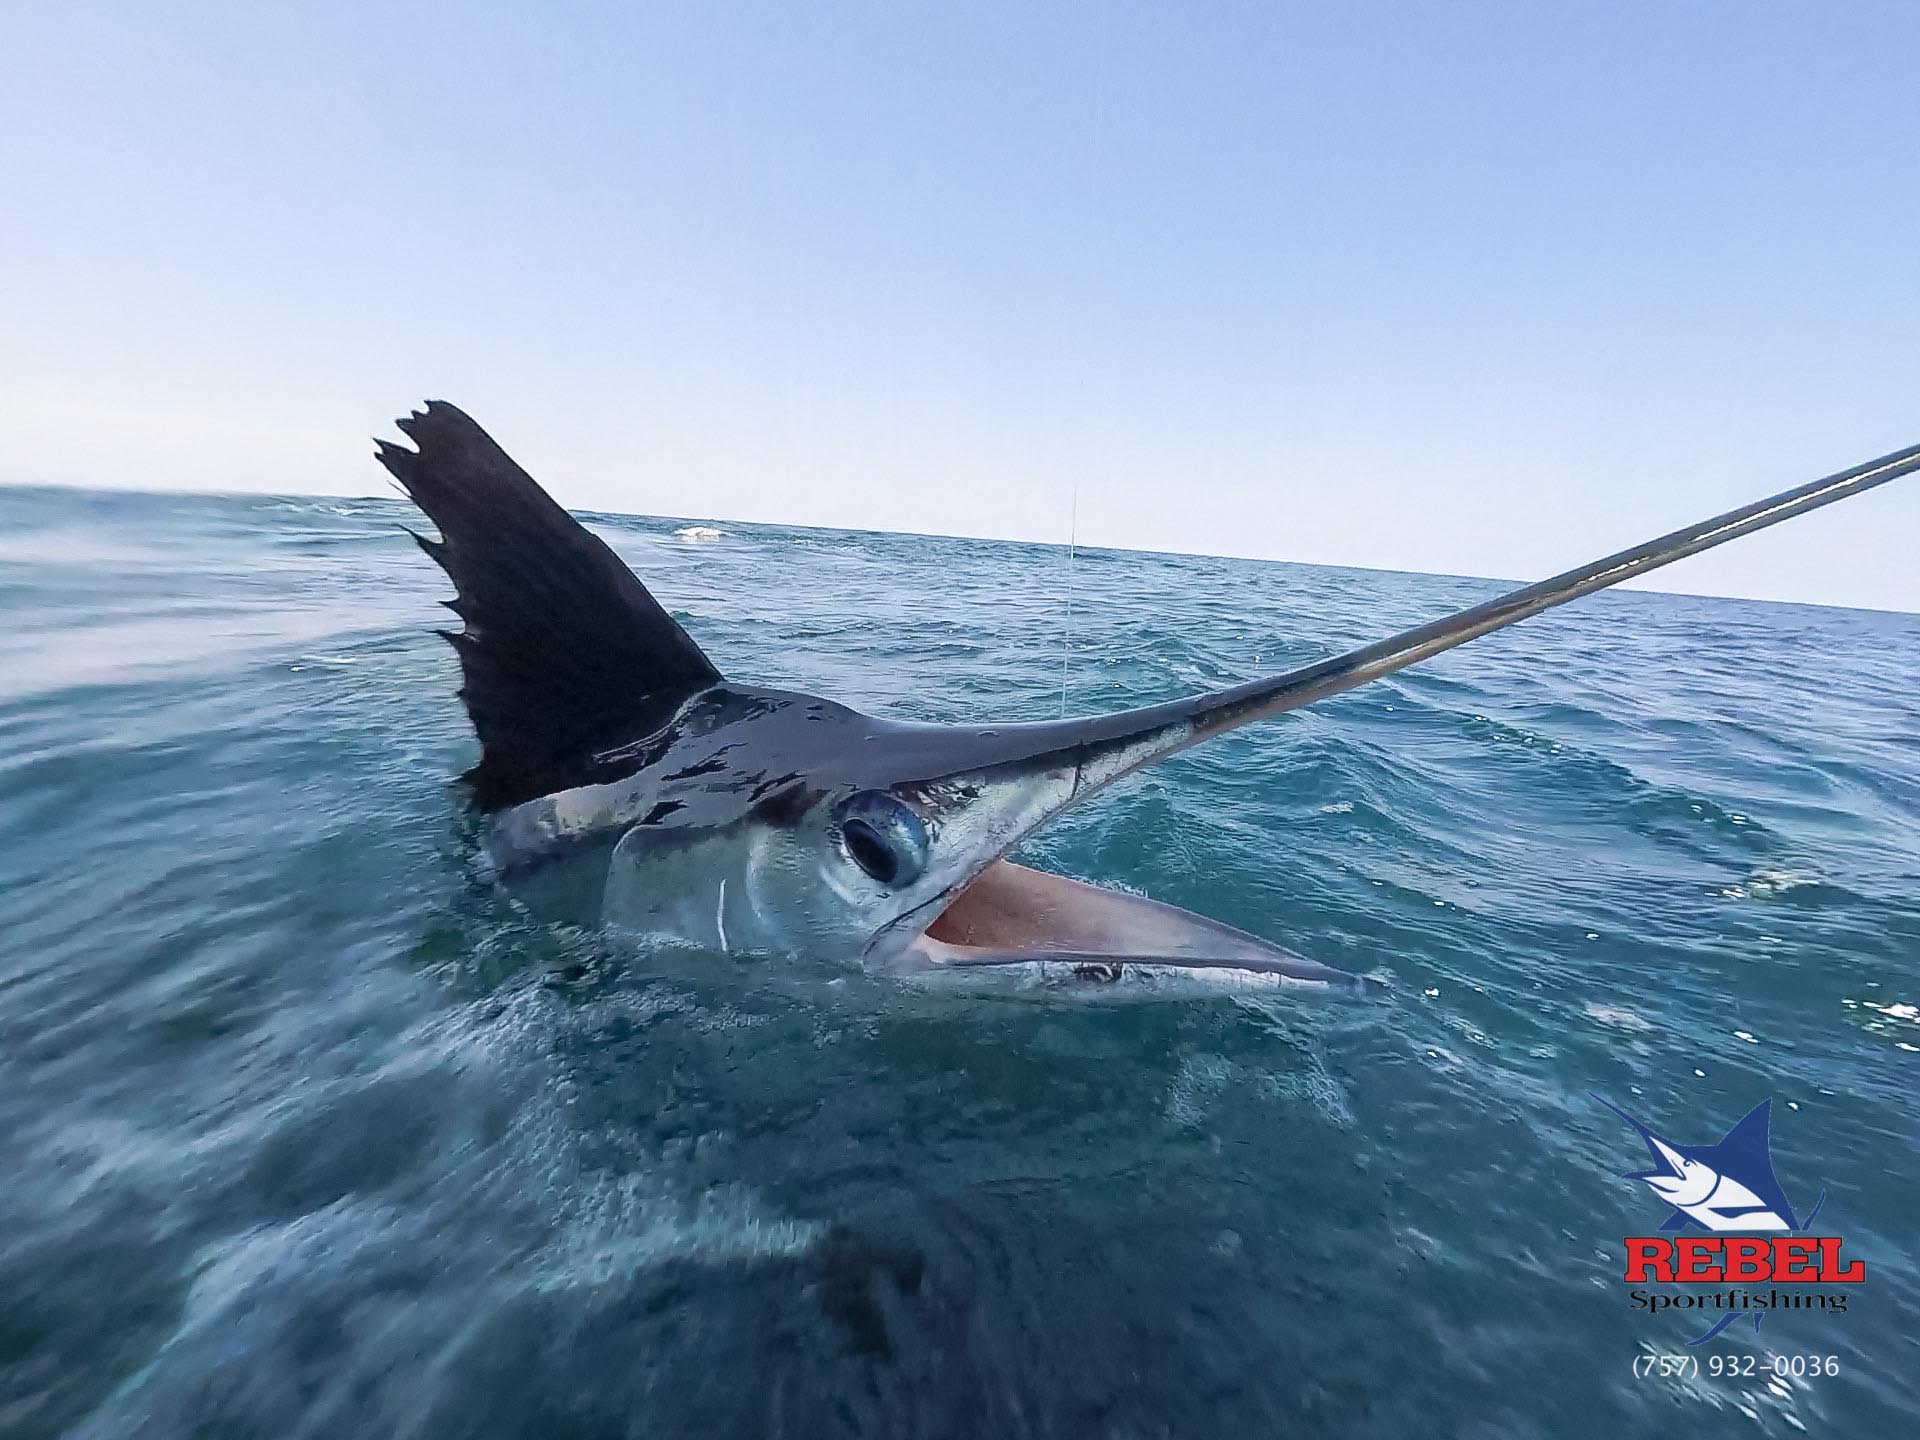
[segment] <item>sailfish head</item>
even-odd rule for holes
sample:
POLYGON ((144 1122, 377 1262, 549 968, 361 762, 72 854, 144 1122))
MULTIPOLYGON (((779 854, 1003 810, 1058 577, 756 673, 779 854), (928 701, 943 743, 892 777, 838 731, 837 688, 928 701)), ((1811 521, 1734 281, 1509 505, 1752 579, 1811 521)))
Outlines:
POLYGON ((381 443, 378 457, 441 532, 420 542, 453 579, 463 630, 445 633, 460 657, 463 697, 482 750, 467 778, 477 807, 493 816, 488 848, 504 877, 532 882, 559 869, 588 879, 561 887, 596 918, 651 936, 750 954, 828 954, 891 970, 984 974, 1015 965, 1087 978, 1210 974, 1355 987, 1361 982, 1271 942, 1174 907, 1019 866, 1005 856, 1039 827, 1126 775, 1212 737, 1356 686, 1582 594, 1920 467, 1920 446, 1312 666, 1211 693, 1099 716, 990 726, 908 723, 869 715, 820 697, 727 680, 612 551, 563 510, 462 411, 437 400, 398 424, 415 449, 381 443))

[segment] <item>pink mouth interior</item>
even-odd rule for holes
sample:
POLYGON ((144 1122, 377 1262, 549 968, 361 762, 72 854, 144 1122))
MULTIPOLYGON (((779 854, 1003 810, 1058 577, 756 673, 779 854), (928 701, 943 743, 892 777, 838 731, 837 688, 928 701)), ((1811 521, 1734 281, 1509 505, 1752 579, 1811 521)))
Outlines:
POLYGON ((1297 959, 1249 934, 1156 901, 1001 861, 991 864, 968 884, 924 933, 922 947, 941 963, 986 963, 1068 956, 1078 959, 1132 960, 1176 965, 1275 968, 1275 962, 1297 959))

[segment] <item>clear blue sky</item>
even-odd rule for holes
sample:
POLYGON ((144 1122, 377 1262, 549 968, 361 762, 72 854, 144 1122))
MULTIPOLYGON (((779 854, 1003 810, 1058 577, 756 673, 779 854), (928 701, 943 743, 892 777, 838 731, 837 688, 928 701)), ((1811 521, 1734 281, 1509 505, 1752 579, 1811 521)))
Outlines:
MULTIPOLYGON (((1920 4, 1888 3, 529 4, 62 4, 12 8, 0 62, 0 481, 375 493, 381 486, 364 438, 425 395, 456 400, 497 433, 568 504, 617 510, 1065 540, 1075 484, 1082 542, 1530 578, 1920 438, 1920 4)), ((1920 609, 1920 478, 1663 572, 1658 587, 1920 609)))

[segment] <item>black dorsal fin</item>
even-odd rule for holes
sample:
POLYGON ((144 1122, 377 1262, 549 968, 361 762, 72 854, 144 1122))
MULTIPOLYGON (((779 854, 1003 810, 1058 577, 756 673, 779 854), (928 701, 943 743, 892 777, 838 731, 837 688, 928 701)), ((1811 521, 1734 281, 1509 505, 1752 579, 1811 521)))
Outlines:
POLYGON ((556 503, 466 414, 444 401, 434 401, 398 424, 418 451, 379 441, 377 456, 442 534, 438 542, 415 537, 452 579, 458 595, 448 605, 466 622, 462 633, 445 632, 459 656, 464 682, 460 693, 481 743, 481 760, 466 776, 482 809, 495 810, 580 784, 612 778, 594 755, 640 738, 662 725, 688 696, 719 679, 719 672, 613 551, 556 503))

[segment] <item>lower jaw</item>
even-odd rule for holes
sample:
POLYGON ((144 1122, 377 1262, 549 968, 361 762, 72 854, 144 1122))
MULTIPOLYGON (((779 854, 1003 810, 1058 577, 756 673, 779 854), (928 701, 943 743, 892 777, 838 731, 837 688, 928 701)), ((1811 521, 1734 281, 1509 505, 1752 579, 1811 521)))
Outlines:
POLYGON ((991 964, 951 964, 917 955, 924 963, 901 969, 898 980, 924 990, 1015 999, 1123 1002, 1199 1000, 1212 997, 1277 995, 1289 998, 1311 994, 1364 993, 1369 982, 1352 980, 1339 984, 1229 967, 1197 968, 1138 960, 1096 961, 1049 959, 1024 959, 991 964))

